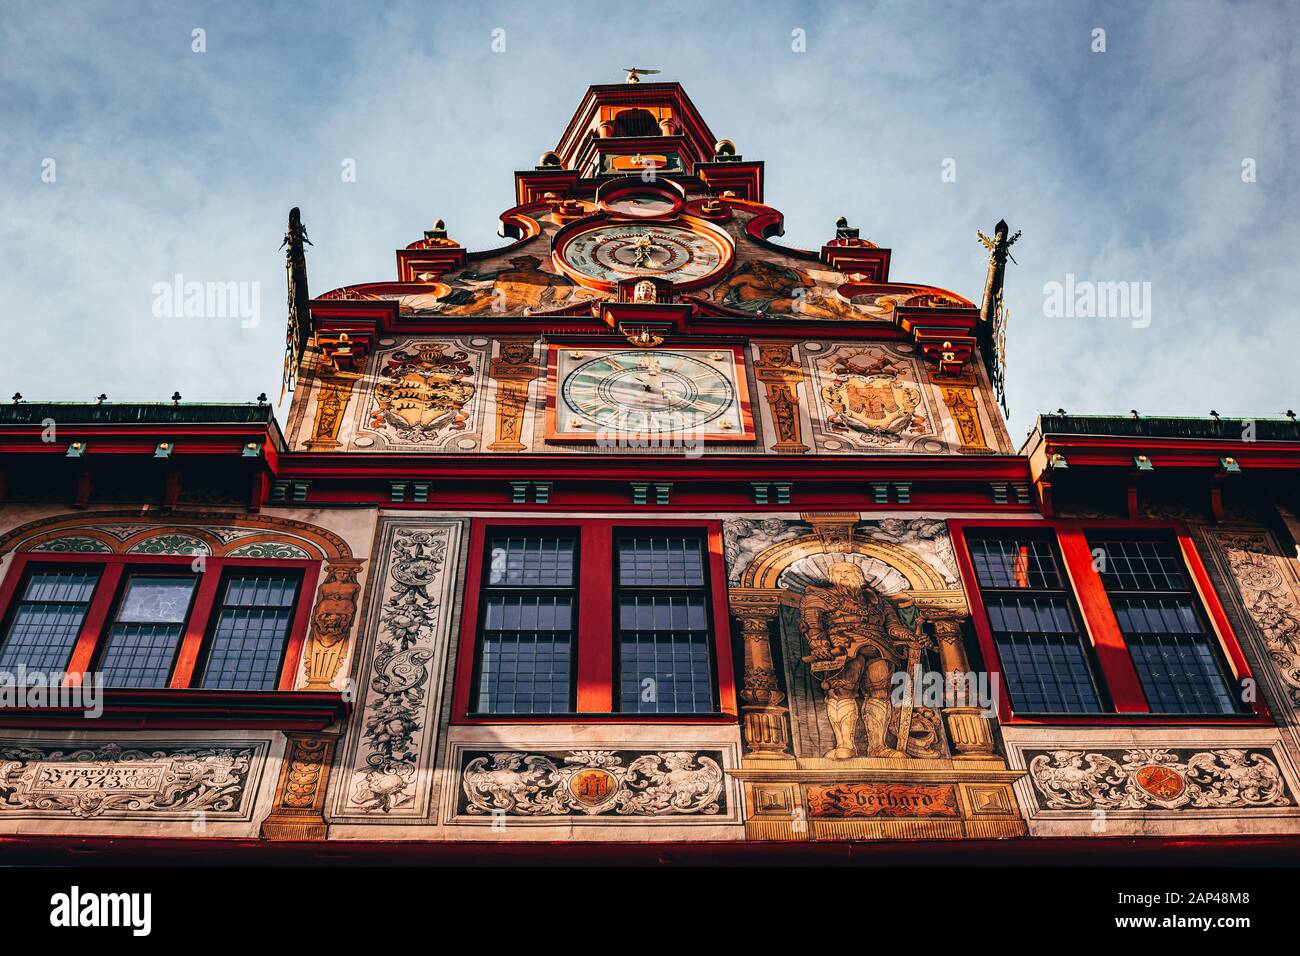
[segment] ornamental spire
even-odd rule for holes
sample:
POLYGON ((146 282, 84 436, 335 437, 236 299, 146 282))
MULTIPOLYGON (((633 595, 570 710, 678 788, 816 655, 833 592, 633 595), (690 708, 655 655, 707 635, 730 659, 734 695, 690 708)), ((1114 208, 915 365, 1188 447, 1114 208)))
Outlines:
POLYGON ((977 229, 977 237, 989 252, 989 263, 983 300, 981 305, 979 331, 981 348, 988 368, 993 389, 1005 415, 1009 415, 1005 391, 1005 373, 1006 365, 1005 332, 1009 312, 1004 308, 1003 295, 1005 265, 1008 258, 1015 262, 1008 249, 1022 236, 1019 230, 1013 235, 1009 235, 1009 227, 1005 220, 997 222, 992 239, 977 229))

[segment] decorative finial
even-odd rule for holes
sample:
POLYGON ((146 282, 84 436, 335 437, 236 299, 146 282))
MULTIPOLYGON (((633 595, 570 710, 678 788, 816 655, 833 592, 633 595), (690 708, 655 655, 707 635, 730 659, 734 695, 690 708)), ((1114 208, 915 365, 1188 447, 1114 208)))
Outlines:
POLYGON ((107 399, 106 393, 102 393, 97 396, 96 401, 98 405, 102 405, 107 399))
POLYGON ((259 405, 264 405, 268 403, 268 398, 266 392, 261 392, 257 397, 257 401, 259 405))
POLYGON ((171 396, 171 400, 174 405, 179 405, 182 397, 179 391, 174 391, 173 395, 171 396))
POLYGON ((630 84, 639 83, 641 76, 658 74, 662 72, 656 69, 636 68, 624 68, 627 75, 625 82, 630 84))
POLYGON ((1131 415, 1135 420, 1141 418, 1137 410, 1135 409, 1129 411, 1131 415))
POLYGON ((1297 418, 1297 413, 1291 409, 1287 409, 1285 415, 1295 423, 1297 418))
POLYGON ((1063 408, 1059 408, 1056 410, 1056 414, 1063 416, 1067 415, 1067 411, 1063 408))
POLYGON ((13 404, 18 404, 22 401, 23 397, 20 392, 15 392, 12 397, 13 404))
POLYGON ((1209 413, 1211 417, 1217 421, 1221 418, 1217 410, 1211 409, 1209 413))

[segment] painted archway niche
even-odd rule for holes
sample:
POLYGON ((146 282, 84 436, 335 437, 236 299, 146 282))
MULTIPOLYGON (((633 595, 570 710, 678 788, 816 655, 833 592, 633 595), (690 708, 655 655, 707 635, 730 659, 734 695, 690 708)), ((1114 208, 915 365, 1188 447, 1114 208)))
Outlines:
POLYGON ((335 533, 310 523, 272 516, 208 512, 170 512, 165 523, 134 510, 58 515, 33 521, 0 535, 0 556, 9 552, 84 555, 92 562, 96 555, 165 556, 189 556, 194 558, 287 560, 318 563, 320 569, 310 628, 296 685, 301 690, 330 691, 344 661, 348 658, 361 588, 357 579, 365 560, 354 557, 348 543, 335 533))
POLYGON ((867 720, 869 693, 838 709, 805 693, 794 699, 780 688, 775 661, 783 658, 788 691, 792 680, 791 668, 808 669, 799 679, 819 684, 819 694, 825 694, 824 676, 812 674, 811 648, 802 645, 803 659, 792 655, 788 635, 783 654, 773 649, 773 624, 780 642, 782 609, 797 619, 805 612, 805 596, 811 588, 829 620, 837 614, 853 615, 855 606, 840 603, 842 592, 826 593, 835 565, 852 564, 861 573, 848 572, 849 588, 858 580, 900 611, 899 618, 917 632, 914 655, 935 651, 942 672, 965 676, 971 671, 963 638, 963 624, 970 612, 954 571, 947 580, 938 568, 905 545, 881 539, 864 526, 857 513, 840 514, 801 514, 799 524, 772 519, 761 524, 767 534, 757 536, 738 575, 733 570, 728 591, 730 612, 740 624, 743 640, 742 724, 747 758, 847 765, 883 756, 890 760, 941 757, 987 760, 995 755, 992 730, 980 708, 972 706, 944 707, 942 713, 947 746, 929 747, 912 741, 912 712, 895 707, 875 719, 886 724, 886 740, 873 742, 867 728, 867 751, 859 745, 857 719, 867 720), (793 720, 824 723, 831 729, 833 744, 822 752, 794 752, 791 728, 793 720), (843 738, 834 727, 847 719, 854 730, 843 738), (791 711, 825 708, 828 715, 791 711), (765 537, 773 542, 761 548, 765 537))

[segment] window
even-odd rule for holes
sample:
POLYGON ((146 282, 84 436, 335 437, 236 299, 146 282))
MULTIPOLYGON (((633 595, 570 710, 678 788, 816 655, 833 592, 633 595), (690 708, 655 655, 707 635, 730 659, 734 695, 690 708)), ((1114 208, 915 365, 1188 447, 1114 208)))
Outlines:
POLYGON ((226 578, 220 607, 210 644, 202 683, 202 687, 241 690, 274 690, 287 641, 298 582, 296 576, 243 573, 233 573, 226 578))
POLYGON ((1242 710, 1231 690, 1222 655, 1170 540, 1089 536, 1094 560, 1152 712, 1174 714, 1236 714, 1242 710))
POLYGON ((188 615, 196 579, 192 577, 160 577, 132 574, 129 578, 97 669, 105 687, 157 688, 166 686, 188 615))
POLYGON ((460 722, 499 722, 503 719, 543 720, 577 716, 605 721, 663 719, 721 720, 735 712, 729 629, 717 634, 714 621, 726 621, 720 523, 609 521, 592 519, 563 523, 542 520, 522 527, 488 520, 474 522, 471 547, 479 557, 471 567, 466 601, 478 610, 463 621, 454 718, 460 722))
POLYGON ((971 557, 1013 706, 1018 710, 1033 713, 1099 713, 1102 709, 1087 650, 1081 636, 1073 601, 1067 589, 1055 548, 1049 539, 1024 536, 977 537, 969 542, 971 557))
POLYGON ((1052 520, 1008 528, 1005 522, 957 519, 949 522, 985 660, 1001 671, 1003 695, 1000 706, 1002 720, 1050 716, 1063 723, 1129 722, 1135 715, 1177 723, 1192 718, 1269 720, 1262 702, 1244 700, 1235 687, 1251 674, 1186 529, 1174 523, 1052 520))
POLYGON ((98 580, 98 572, 73 569, 34 570, 28 574, 0 646, 0 671, 16 675, 21 668, 44 673, 64 670, 72 654, 98 580))
POLYGON ((199 688, 235 691, 291 690, 291 678, 284 678, 290 649, 300 647, 307 633, 309 605, 300 599, 305 573, 314 561, 285 559, 207 559, 201 571, 194 571, 191 557, 116 555, 89 564, 84 556, 23 553, 18 554, 3 593, 13 593, 0 635, 0 672, 58 674, 94 673, 104 688, 122 690, 199 688))
POLYGON ((715 711, 711 673, 704 553, 701 539, 693 537, 640 534, 618 539, 618 622, 621 712, 678 713, 706 713, 715 711))
POLYGON ((482 641, 476 710, 484 713, 509 714, 565 713, 574 711, 574 611, 577 593, 576 580, 577 548, 574 538, 564 533, 527 536, 504 535, 492 538, 483 601, 482 641))

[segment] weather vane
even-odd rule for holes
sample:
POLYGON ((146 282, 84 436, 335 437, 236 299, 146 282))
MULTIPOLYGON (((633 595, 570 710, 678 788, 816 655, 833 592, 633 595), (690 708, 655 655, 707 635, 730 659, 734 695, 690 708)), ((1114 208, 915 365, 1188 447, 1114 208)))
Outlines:
POLYGON ((658 74, 662 71, 655 69, 637 68, 625 68, 627 75, 625 83, 640 83, 640 76, 658 74))
MULTIPOLYGON (((996 238, 991 238, 985 235, 982 231, 977 229, 977 235, 980 241, 990 253, 996 254, 998 244, 996 238)), ((1021 236, 1021 230, 1017 230, 1014 235, 1009 237, 1004 248, 1005 255, 1014 263, 1018 264, 1014 258, 1009 252, 1009 247, 1015 243, 1021 236)))

